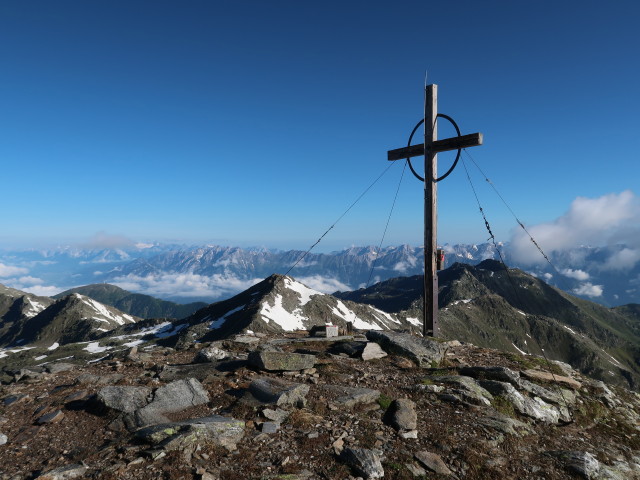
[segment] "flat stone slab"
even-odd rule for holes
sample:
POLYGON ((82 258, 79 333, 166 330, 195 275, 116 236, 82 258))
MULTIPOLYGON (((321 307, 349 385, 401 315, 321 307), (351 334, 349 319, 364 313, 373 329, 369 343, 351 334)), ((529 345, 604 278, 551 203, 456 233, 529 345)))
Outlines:
POLYGON ((456 375, 438 376, 434 375, 426 378, 436 383, 443 383, 457 387, 457 393, 461 394, 465 399, 471 403, 489 406, 493 397, 491 393, 481 386, 472 377, 461 375, 456 375))
POLYGON ((439 364, 442 360, 445 353, 446 347, 438 342, 422 337, 417 337, 407 333, 403 333, 387 331, 368 330, 366 334, 368 340, 378 343, 385 351, 406 357, 412 360, 420 367, 431 367, 433 362, 439 364))
POLYGON ((268 419, 278 423, 284 422, 289 416, 291 412, 277 408, 276 410, 265 408, 262 412, 263 416, 268 419))
POLYGON ((4 398, 2 402, 5 407, 11 405, 18 404, 26 402, 30 400, 29 396, 25 394, 19 394, 17 395, 12 395, 4 398))
POLYGON ((308 369, 314 367, 317 356, 313 355, 274 351, 265 350, 267 351, 255 351, 250 353, 248 359, 249 364, 261 370, 274 371, 296 371, 308 369))
POLYGON ((526 434, 534 433, 533 432, 532 428, 527 424, 496 411, 486 415, 486 416, 477 418, 478 423, 485 426, 499 431, 503 433, 520 437, 526 434))
POLYGON ((263 403, 272 404, 283 406, 289 405, 301 407, 306 404, 306 397, 310 389, 309 385, 286 382, 277 378, 263 377, 252 381, 249 387, 249 391, 254 398, 263 403))
POLYGON ((36 476, 36 480, 64 480, 78 478, 82 478, 86 472, 88 468, 83 465, 79 464, 73 464, 56 468, 45 473, 37 477, 36 476))
POLYGON ((228 417, 214 415, 206 417, 148 427, 138 430, 135 435, 140 440, 156 445, 166 450, 175 450, 184 449, 202 442, 209 442, 233 450, 244 435, 245 422, 228 417))
POLYGON ((235 337, 230 340, 237 343, 246 344, 253 344, 258 343, 260 342, 260 338, 250 335, 236 335, 235 337))
POLYGON ((209 402, 209 396, 207 392, 199 381, 193 378, 189 378, 172 382, 157 389, 154 394, 153 400, 146 408, 153 409, 165 413, 177 412, 193 406, 200 405, 209 402))
POLYGON ((354 340, 356 337, 353 335, 340 335, 342 336, 330 337, 313 337, 291 338, 274 339, 269 341, 270 344, 277 345, 295 343, 302 343, 325 342, 330 342, 330 343, 349 340, 354 340))
POLYGON ((551 382, 559 383, 567 386, 575 390, 579 390, 582 386, 582 384, 570 377, 553 374, 552 373, 538 370, 529 369, 522 372, 524 376, 530 379, 551 382))
POLYGON ((434 453, 426 451, 420 451, 414 455, 417 460, 423 465, 430 470, 438 474, 443 475, 452 475, 453 472, 448 468, 440 456, 434 453))
POLYGON ((114 384, 121 380, 125 377, 123 374, 116 373, 112 374, 102 375, 86 374, 82 374, 75 379, 75 384, 90 384, 107 385, 114 384))
POLYGON ((57 363, 52 363, 45 366, 46 371, 51 374, 55 374, 57 373, 71 370, 77 367, 77 365, 69 363, 59 362, 57 363))
POLYGON ((158 376, 161 380, 168 381, 190 378, 194 378, 201 382, 205 382, 211 379, 222 376, 223 374, 215 368, 217 364, 210 362, 182 365, 165 365, 162 369, 158 376))
POLYGON ((475 366, 473 367, 464 367, 460 369, 460 374, 478 379, 495 380, 510 383, 516 387, 519 387, 520 377, 520 373, 506 367, 498 366, 486 367, 488 366, 475 366))
POLYGON ((263 423, 261 428, 261 432, 271 434, 277 433, 280 425, 278 422, 269 421, 263 423))
POLYGON ((332 385, 325 386, 333 391, 337 391, 339 395, 332 403, 340 407, 350 408, 358 404, 367 404, 376 402, 382 393, 378 390, 365 388, 351 387, 332 385))
POLYGON ((60 422, 64 418, 64 414, 60 409, 55 411, 51 412, 41 416, 35 421, 39 424, 43 424, 54 423, 60 422))
POLYGON ((106 409, 129 413, 141 408, 148 404, 152 389, 148 387, 124 386, 107 386, 99 390, 96 395, 95 401, 100 409, 106 409))

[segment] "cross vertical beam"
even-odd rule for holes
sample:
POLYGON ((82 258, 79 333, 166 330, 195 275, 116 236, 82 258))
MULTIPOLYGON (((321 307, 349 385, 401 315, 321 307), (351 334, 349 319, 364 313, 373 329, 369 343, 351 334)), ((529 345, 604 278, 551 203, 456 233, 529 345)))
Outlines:
POLYGON ((423 336, 439 336, 438 311, 438 279, 436 267, 437 227, 437 164, 437 152, 431 147, 437 140, 437 85, 433 84, 425 86, 424 127, 424 210, 424 278, 423 307, 423 336))
MULTIPOLYGON (((424 179, 412 170, 415 176, 424 181, 424 274, 423 309, 423 336, 439 336, 438 307, 437 244, 437 182, 439 181, 437 173, 437 156, 438 152, 458 150, 483 144, 483 135, 479 133, 460 135, 458 128, 450 117, 442 115, 455 125, 458 136, 441 140, 437 140, 437 85, 425 85, 424 128, 424 144, 414 145, 388 151, 388 161, 395 161, 424 155, 425 172, 424 179)), ((452 168, 440 180, 444 178, 451 172, 452 168)))

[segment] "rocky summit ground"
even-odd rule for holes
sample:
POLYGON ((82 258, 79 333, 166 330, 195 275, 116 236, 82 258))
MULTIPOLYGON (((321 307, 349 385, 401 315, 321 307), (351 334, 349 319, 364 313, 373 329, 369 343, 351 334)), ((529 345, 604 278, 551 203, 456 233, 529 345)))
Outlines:
POLYGON ((221 342, 194 344, 183 350, 155 347, 148 350, 124 350, 87 365, 60 362, 14 371, 12 382, 0 386, 0 480, 89 478, 94 479, 354 479, 359 478, 426 479, 625 479, 640 478, 640 399, 636 393, 586 378, 563 363, 546 364, 538 358, 480 348, 457 342, 437 342, 401 333, 372 331, 346 337, 328 338, 309 337, 306 332, 264 336, 239 335, 221 342))

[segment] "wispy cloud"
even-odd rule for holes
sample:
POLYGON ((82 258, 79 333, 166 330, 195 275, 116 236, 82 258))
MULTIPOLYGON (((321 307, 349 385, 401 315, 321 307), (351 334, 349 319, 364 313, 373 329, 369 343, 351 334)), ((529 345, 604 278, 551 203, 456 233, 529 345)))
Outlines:
POLYGON ((15 287, 13 288, 18 288, 20 290, 40 296, 52 296, 57 294, 66 289, 54 286, 38 285, 32 285, 30 286, 25 286, 21 288, 15 287))
POLYGON ((83 248, 94 249, 102 249, 106 248, 110 249, 131 247, 135 245, 135 242, 128 238, 122 235, 113 234, 109 234, 103 231, 99 231, 81 245, 83 248))
POLYGON ((612 254, 604 263, 600 268, 603 270, 624 270, 632 268, 640 259, 640 248, 623 248, 623 249, 612 254))
MULTIPOLYGON (((3 278, 2 280, 4 284, 12 288, 25 292, 31 293, 40 296, 52 296, 66 289, 51 285, 44 285, 44 280, 40 278, 27 275, 24 275, 19 277, 13 277, 3 278)), ((28 272, 28 270, 21 268, 15 268, 19 274, 28 272)))
POLYGON ((0 262, 0 278, 4 278, 11 277, 18 275, 24 275, 29 273, 29 270, 25 268, 6 265, 0 262))
POLYGON ((296 277, 296 280, 313 289, 323 293, 332 293, 338 291, 349 291, 353 289, 350 286, 334 278, 328 277, 324 277, 320 275, 312 275, 314 276, 300 277, 296 277))
MULTIPOLYGON (((600 246, 604 245, 625 244, 629 250, 619 254, 603 265, 609 264, 610 268, 622 267, 631 268, 640 260, 640 199, 632 192, 627 190, 618 194, 614 193, 595 198, 578 197, 574 200, 566 213, 552 222, 544 223, 528 227, 530 233, 547 254, 565 251, 577 246, 584 245, 600 246)), ((545 261, 530 240, 526 233, 518 229, 511 238, 511 252, 516 262, 529 265, 540 263, 545 261)))

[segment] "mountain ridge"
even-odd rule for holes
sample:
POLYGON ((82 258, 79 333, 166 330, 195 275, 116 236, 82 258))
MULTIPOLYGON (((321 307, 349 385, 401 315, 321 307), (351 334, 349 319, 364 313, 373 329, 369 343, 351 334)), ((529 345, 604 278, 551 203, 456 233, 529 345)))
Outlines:
POLYGON ((70 289, 53 296, 54 299, 59 299, 74 293, 78 293, 91 298, 103 304, 111 306, 123 312, 142 318, 171 318, 180 319, 188 316, 207 305, 205 302, 195 302, 188 304, 180 304, 173 302, 162 300, 148 295, 133 293, 114 285, 106 284, 91 284, 70 289))
MULTIPOLYGON (((444 338, 455 338, 481 346, 509 351, 541 355, 538 342, 553 359, 563 361, 596 378, 617 382, 636 389, 640 384, 640 327, 635 306, 611 309, 568 294, 518 269, 505 270, 504 266, 495 260, 486 260, 475 266, 459 263, 439 273, 440 328, 444 338), (629 310, 630 316, 623 314, 629 310)), ((412 276, 381 282, 369 288, 351 292, 335 292, 338 298, 372 304, 391 313, 422 318, 422 276, 412 276)))

